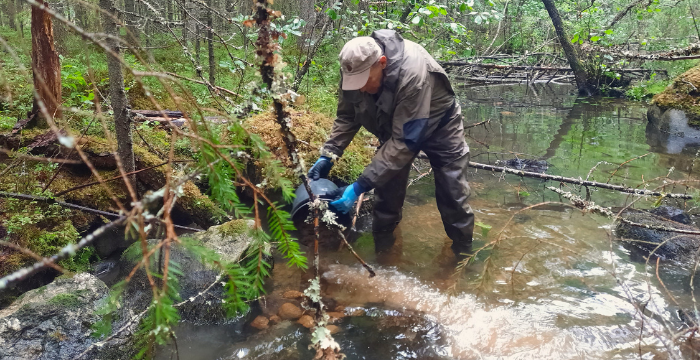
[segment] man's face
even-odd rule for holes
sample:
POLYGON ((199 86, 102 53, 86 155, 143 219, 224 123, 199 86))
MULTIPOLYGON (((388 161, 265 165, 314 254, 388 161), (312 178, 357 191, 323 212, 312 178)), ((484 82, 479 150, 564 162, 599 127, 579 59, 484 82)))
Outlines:
POLYGON ((359 90, 364 93, 375 94, 378 92, 381 87, 383 78, 383 70, 385 69, 387 61, 385 56, 381 56, 378 62, 373 65, 370 70, 370 74, 366 84, 361 88, 359 90))

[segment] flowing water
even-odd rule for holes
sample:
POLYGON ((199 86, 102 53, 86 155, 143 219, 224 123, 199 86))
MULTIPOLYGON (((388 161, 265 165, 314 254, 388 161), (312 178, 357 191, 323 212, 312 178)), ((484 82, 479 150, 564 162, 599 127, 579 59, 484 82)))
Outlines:
MULTIPOLYGON (((567 202, 544 187, 558 184, 470 169, 471 203, 481 227, 475 229, 474 249, 501 237, 495 249, 484 251, 461 273, 454 277, 454 259, 435 204, 432 178, 427 175, 409 188, 396 244, 387 254, 375 255, 371 234, 363 234, 354 245, 359 254, 378 271, 372 279, 347 251, 322 251, 323 293, 333 304, 345 307, 346 316, 339 321, 340 332, 334 336, 349 359, 664 359, 690 355, 679 342, 673 342, 669 335, 685 326, 678 311, 693 309, 688 266, 661 261, 657 278, 656 259, 645 265, 645 259, 613 238, 611 220, 552 203, 526 210, 521 209, 542 202, 567 202)), ((656 134, 646 134, 646 105, 619 100, 577 98, 572 87, 508 85, 459 89, 466 124, 490 120, 488 126, 468 130, 473 162, 492 163, 515 158, 544 159, 550 164, 547 173, 614 183, 636 186, 646 180, 668 175, 672 179, 694 178, 693 161, 698 148, 672 149, 656 134), (622 162, 646 154, 618 169, 622 162)), ((295 323, 283 322, 259 333, 240 321, 225 326, 209 327, 182 325, 178 332, 179 359, 311 359, 309 331, 295 323)), ((280 260, 269 282, 270 302, 282 302, 279 295, 286 290, 304 290, 309 276, 287 268, 280 260)), ((590 198, 601 206, 621 207, 635 198, 606 190, 590 189, 590 198)), ((642 199, 633 206, 648 209, 656 199, 642 199)), ((163 359, 172 357, 171 349, 164 349, 158 356, 163 359)), ((563 189, 585 195, 586 191, 567 186, 563 189)), ((683 192, 683 188, 665 190, 683 192)))

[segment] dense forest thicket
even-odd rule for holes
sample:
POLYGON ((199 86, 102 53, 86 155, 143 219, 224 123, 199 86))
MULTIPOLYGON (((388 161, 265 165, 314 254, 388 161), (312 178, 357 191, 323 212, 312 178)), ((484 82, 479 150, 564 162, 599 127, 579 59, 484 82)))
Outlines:
MULTIPOLYGON (((647 101, 673 83, 673 79, 697 65, 700 58, 700 3, 689 0, 406 0, 384 1, 348 0, 329 1, 171 0, 70 0, 66 1, 0 0, 0 277, 0 290, 16 285, 40 270, 82 272, 110 253, 90 245, 96 235, 114 227, 137 246, 152 292, 152 304, 143 312, 141 354, 149 355, 153 344, 167 343, 177 322, 177 279, 182 269, 167 262, 171 246, 185 246, 219 269, 225 281, 226 305, 230 315, 242 312, 260 295, 271 266, 268 258, 275 247, 293 267, 311 267, 289 231, 294 228, 283 205, 292 199, 295 186, 305 182, 305 170, 329 132, 335 112, 339 77, 338 52, 347 40, 380 29, 395 29, 405 38, 421 44, 461 82, 471 84, 550 81, 576 84, 581 95, 612 95, 647 101), (199 230, 237 218, 252 218, 251 244, 241 261, 226 262, 196 242, 181 239, 181 231, 199 230)), ((351 183, 371 158, 376 141, 363 131, 330 173, 334 178, 351 183)), ((318 330, 312 337, 321 357, 336 358, 339 349, 326 329, 317 278, 306 294, 316 305, 318 330)), ((108 337, 126 280, 116 284, 102 312, 104 319, 94 328, 98 336, 108 337)), ((20 293, 8 293, 4 305, 20 293)), ((692 81, 686 91, 698 93, 692 81)), ((316 222, 325 209, 316 208, 316 222)))

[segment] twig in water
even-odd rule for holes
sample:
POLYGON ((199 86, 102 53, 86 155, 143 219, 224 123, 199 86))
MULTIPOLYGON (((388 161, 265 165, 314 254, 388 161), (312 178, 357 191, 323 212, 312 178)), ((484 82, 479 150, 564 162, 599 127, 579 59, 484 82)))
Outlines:
POLYGON ((347 241, 341 229, 338 229, 337 231, 344 243, 355 257, 369 273, 369 277, 371 278, 376 276, 376 274, 374 270, 356 253, 352 247, 347 241))
POLYGON ((609 183, 613 177, 620 168, 626 164, 630 162, 644 157, 652 153, 646 153, 646 154, 630 159, 620 164, 616 170, 612 173, 606 182, 607 183, 609 183))
POLYGON ((465 130, 471 128, 482 125, 489 124, 491 120, 492 119, 489 119, 478 123, 472 124, 465 126, 464 127, 465 130))

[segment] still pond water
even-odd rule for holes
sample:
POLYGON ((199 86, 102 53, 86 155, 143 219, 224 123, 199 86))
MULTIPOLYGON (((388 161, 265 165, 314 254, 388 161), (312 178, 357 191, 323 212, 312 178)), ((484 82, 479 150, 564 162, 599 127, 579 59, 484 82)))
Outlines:
MULTIPOLYGON (((372 280, 348 252, 323 251, 324 294, 350 314, 337 323, 341 330, 335 337, 348 359, 659 359, 690 357, 688 352, 668 339, 670 334, 684 327, 678 309, 692 309, 689 271, 683 265, 661 262, 659 274, 668 290, 664 290, 656 275, 656 260, 646 265, 640 255, 614 240, 610 220, 554 204, 515 213, 525 207, 545 201, 567 202, 545 188, 556 184, 469 169, 469 177, 473 192, 471 203, 478 221, 492 228, 488 232, 476 227, 474 249, 498 237, 504 227, 502 240, 494 251, 485 251, 457 277, 453 277, 452 256, 435 202, 432 177, 427 176, 410 186, 396 244, 389 253, 375 256, 371 235, 362 235, 355 244, 356 251, 378 271, 372 280)), ((541 85, 502 85, 459 90, 466 125, 490 119, 488 126, 470 129, 468 139, 473 161, 492 164, 514 158, 547 160, 551 174, 607 181, 620 163, 647 154, 619 169, 609 182, 633 186, 663 175, 676 179, 696 178, 692 165, 699 147, 687 146, 681 151, 668 147, 664 139, 646 132, 646 105, 614 99, 578 99, 572 87, 541 85)), ((263 332, 254 332, 243 320, 225 326, 205 327, 183 324, 178 331, 179 359, 311 359, 309 331, 295 323, 283 322, 263 332)), ((269 282, 270 303, 281 302, 280 294, 286 290, 304 290, 307 277, 279 262, 269 282)), ((635 198, 605 190, 591 190, 591 199, 602 206, 622 207, 635 198)), ((655 199, 638 200, 635 208, 649 208, 655 199)), ((169 348, 160 350, 160 359, 175 358, 169 348)), ((585 191, 571 187, 564 189, 585 195, 585 191)))

